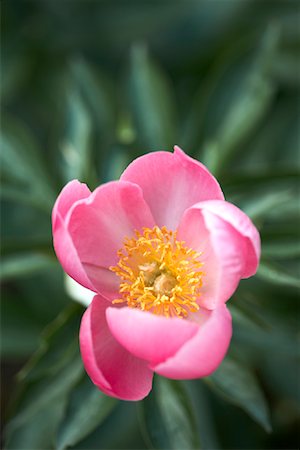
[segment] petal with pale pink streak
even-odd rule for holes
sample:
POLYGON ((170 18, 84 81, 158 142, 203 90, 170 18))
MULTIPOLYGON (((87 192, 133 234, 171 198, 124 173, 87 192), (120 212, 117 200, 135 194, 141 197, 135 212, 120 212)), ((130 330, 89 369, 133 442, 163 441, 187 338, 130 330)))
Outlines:
POLYGON ((188 247, 193 249, 201 254, 199 259, 203 264, 200 270, 204 273, 202 280, 201 294, 197 302, 204 308, 213 309, 221 301, 225 301, 223 287, 221 293, 219 293, 221 283, 222 265, 222 261, 219 261, 214 251, 210 238, 210 234, 201 211, 197 209, 189 208, 183 216, 177 231, 177 237, 179 241, 184 241, 188 247))
POLYGON ((168 318, 163 316, 159 316, 151 313, 127 307, 119 308, 115 308, 109 307, 106 312, 107 318, 107 322, 112 334, 121 345, 134 355, 147 361, 151 364, 158 364, 174 354, 183 344, 194 336, 198 329, 198 325, 189 321, 178 318, 168 318))
POLYGON ((80 332, 80 347, 83 361, 87 372, 94 384, 106 394, 124 400, 140 400, 147 396, 151 389, 153 373, 148 367, 147 363, 137 358, 131 354, 117 342, 110 332, 106 320, 106 310, 110 303, 105 299, 99 295, 94 297, 93 301, 84 314, 81 325, 80 332))
MULTIPOLYGON (((199 300, 199 304, 209 309, 215 308, 218 303, 227 301, 235 291, 241 278, 245 275, 245 269, 250 253, 248 245, 249 240, 236 229, 232 224, 213 212, 212 208, 206 208, 206 204, 211 202, 201 202, 186 211, 182 219, 178 229, 178 239, 185 241, 188 246, 203 254, 199 258, 204 264, 201 270, 204 272, 203 281, 203 285, 201 289, 202 294, 199 300)), ((223 201, 222 203, 231 206, 228 202, 223 201)))
POLYGON ((74 179, 65 186, 59 195, 54 206, 52 214, 53 242, 56 254, 62 266, 67 274, 83 286, 94 291, 96 290, 87 276, 72 241, 66 228, 66 221, 70 210, 77 202, 87 198, 91 195, 91 193, 87 186, 74 179))
POLYGON ((196 335, 185 343, 177 352, 174 356, 159 364, 150 366, 155 372, 163 376, 174 379, 190 379, 204 377, 210 375, 220 364, 225 356, 229 346, 232 334, 231 316, 224 304, 211 311, 202 310, 203 316, 196 335))
POLYGON ((211 200, 203 203, 200 207, 220 218, 232 226, 240 235, 244 242, 245 248, 243 261, 244 263, 242 278, 247 278, 255 274, 257 270, 260 256, 260 237, 256 228, 249 217, 241 210, 233 204, 225 201, 211 200))
POLYGON ((148 206, 144 200, 141 188, 137 185, 127 182, 111 182, 98 187, 88 199, 76 204, 72 210, 68 221, 67 228, 83 266, 90 280, 99 292, 110 298, 116 296, 119 284, 118 276, 108 270, 110 266, 116 265, 119 258, 117 254, 118 250, 123 247, 125 237, 133 236, 135 229, 140 230, 144 227, 154 227, 154 221, 148 206))
POLYGON ((204 165, 186 155, 179 147, 175 147, 174 153, 166 152, 153 152, 138 158, 130 164, 121 176, 121 180, 126 181, 130 181, 137 184, 142 188, 144 197, 150 208, 154 217, 155 221, 158 226, 165 226, 170 229, 176 229, 183 212, 192 205, 198 202, 209 199, 223 199, 224 197, 220 187, 216 180, 204 165))

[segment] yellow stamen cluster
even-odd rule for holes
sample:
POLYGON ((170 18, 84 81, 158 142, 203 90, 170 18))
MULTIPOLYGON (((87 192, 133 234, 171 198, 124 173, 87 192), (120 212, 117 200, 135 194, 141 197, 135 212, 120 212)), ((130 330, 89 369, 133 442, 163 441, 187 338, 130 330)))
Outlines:
POLYGON ((165 227, 160 228, 156 225, 153 229, 144 228, 142 233, 135 231, 135 237, 125 239, 123 248, 118 252, 119 260, 117 266, 109 268, 121 278, 120 291, 122 298, 114 300, 113 303, 127 303, 128 306, 168 317, 185 317, 191 312, 196 312, 199 308, 197 301, 200 295, 203 272, 200 270, 203 264, 199 260, 201 254, 187 247, 184 242, 176 239, 176 232, 170 231, 165 227))

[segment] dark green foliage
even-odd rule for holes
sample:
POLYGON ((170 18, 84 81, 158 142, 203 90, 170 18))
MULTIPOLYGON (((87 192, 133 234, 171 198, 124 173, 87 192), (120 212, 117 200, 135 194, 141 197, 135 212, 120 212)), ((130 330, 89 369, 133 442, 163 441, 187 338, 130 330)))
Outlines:
POLYGON ((296 1, 288 0, 116 1, 3 1, 3 15, 1 82, 2 111, 1 154, 1 252, 2 256, 1 343, 3 366, 9 369, 24 367, 16 377, 11 391, 12 381, 3 370, 3 419, 5 423, 5 447, 9 449, 155 449, 298 448, 297 433, 300 415, 299 402, 299 266, 300 244, 299 177, 300 173, 299 100, 300 75, 299 58, 300 35, 299 31, 300 9, 296 1), (52 248, 50 215, 53 203, 60 189, 70 179, 77 178, 93 187, 117 177, 133 158, 150 151, 171 149, 176 144, 181 145, 187 153, 205 163, 219 179, 227 199, 248 213, 259 229, 262 237, 262 261, 256 277, 242 282, 228 305, 233 317, 233 338, 229 354, 217 371, 207 379, 184 382, 167 380, 156 376, 152 393, 138 405, 109 398, 96 389, 85 374, 79 353, 78 334, 83 308, 73 303, 65 291, 63 275, 52 248))

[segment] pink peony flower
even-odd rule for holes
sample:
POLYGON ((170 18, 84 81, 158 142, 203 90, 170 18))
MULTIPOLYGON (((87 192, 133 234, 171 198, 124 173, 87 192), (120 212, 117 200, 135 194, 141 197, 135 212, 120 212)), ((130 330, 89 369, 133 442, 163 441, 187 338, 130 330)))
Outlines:
POLYGON ((258 232, 248 217, 234 205, 226 202, 218 182, 202 164, 189 157, 176 146, 174 153, 156 152, 142 156, 131 163, 118 181, 106 183, 91 193, 87 186, 75 180, 67 184, 58 197, 53 210, 53 226, 54 246, 59 260, 67 274, 83 286, 95 292, 94 299, 83 315, 80 332, 80 346, 85 369, 96 386, 108 395, 127 400, 141 400, 151 391, 153 372, 174 379, 189 379, 208 376, 219 366, 227 351, 232 333, 231 317, 225 304, 235 291, 241 278, 248 278, 256 272, 260 254, 260 240, 258 232))

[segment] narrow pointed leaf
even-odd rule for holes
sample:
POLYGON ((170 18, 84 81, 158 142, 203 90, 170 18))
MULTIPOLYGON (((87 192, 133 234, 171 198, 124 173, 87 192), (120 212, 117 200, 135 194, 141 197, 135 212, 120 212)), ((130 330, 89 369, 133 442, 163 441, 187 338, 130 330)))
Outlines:
POLYGON ((45 270, 50 270, 56 267, 57 264, 54 258, 48 255, 40 253, 22 253, 17 255, 10 255, 3 258, 1 266, 0 277, 1 281, 6 281, 15 278, 25 277, 38 272, 45 270))
POLYGON ((175 131, 174 104, 170 86, 166 76, 156 64, 151 59, 148 54, 146 47, 142 45, 137 45, 132 48, 130 61, 129 88, 129 100, 133 113, 134 121, 138 134, 138 139, 150 149, 170 149, 176 141, 175 131))
POLYGON ((103 421, 112 411, 118 403, 116 399, 107 396, 101 392, 94 386, 87 376, 85 376, 82 383, 72 392, 66 414, 60 426, 57 439, 57 449, 62 450, 76 444, 91 433, 94 429, 100 425, 103 421))
POLYGON ((198 433, 194 413, 188 396, 181 382, 169 380, 161 377, 155 380, 154 388, 149 396, 142 402, 142 413, 143 425, 153 448, 160 449, 176 449, 180 450, 187 449, 199 448, 198 433))
POLYGON ((277 264, 272 263, 268 261, 261 261, 257 275, 257 276, 263 280, 273 284, 290 286, 291 287, 300 288, 300 281, 298 276, 292 274, 287 272, 285 268, 280 266, 277 264))
POLYGON ((231 358, 227 357, 213 375, 206 379, 210 386, 223 396, 230 402, 242 408, 247 413, 269 433, 271 430, 271 426, 268 406, 263 392, 253 372, 247 367, 241 363, 231 358))

